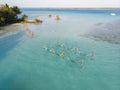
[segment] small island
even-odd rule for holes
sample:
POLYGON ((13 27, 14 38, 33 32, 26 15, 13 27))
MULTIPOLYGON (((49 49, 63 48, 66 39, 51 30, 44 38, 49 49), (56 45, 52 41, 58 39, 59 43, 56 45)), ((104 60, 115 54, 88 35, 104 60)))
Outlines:
POLYGON ((0 5, 0 26, 3 26, 16 23, 19 24, 37 24, 42 23, 42 20, 37 19, 33 20, 25 20, 29 17, 25 14, 22 14, 21 10, 16 6, 11 7, 7 4, 3 5, 0 5))

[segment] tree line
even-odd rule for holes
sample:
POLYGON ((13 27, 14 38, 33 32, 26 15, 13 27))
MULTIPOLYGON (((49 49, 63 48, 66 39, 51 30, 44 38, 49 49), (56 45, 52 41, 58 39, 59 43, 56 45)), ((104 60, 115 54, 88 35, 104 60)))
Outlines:
POLYGON ((21 15, 22 12, 21 11, 17 6, 9 7, 9 5, 7 4, 3 5, 0 7, 0 26, 8 25, 9 24, 18 22, 23 21, 28 17, 26 14, 21 15))

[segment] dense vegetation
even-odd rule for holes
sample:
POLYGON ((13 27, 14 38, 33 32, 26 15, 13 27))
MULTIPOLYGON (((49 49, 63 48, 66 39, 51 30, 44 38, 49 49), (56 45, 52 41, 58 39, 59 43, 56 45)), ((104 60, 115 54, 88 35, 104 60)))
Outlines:
POLYGON ((1 26, 13 23, 25 20, 27 18, 27 14, 26 16, 25 14, 21 16, 21 12, 19 8, 17 6, 9 7, 6 3, 5 5, 1 5, 0 8, 0 26, 1 26))

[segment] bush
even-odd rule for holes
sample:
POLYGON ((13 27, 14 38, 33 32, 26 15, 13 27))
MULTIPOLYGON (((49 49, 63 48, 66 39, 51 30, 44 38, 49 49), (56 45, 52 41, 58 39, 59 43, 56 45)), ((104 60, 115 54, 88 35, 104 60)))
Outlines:
POLYGON ((41 23, 42 23, 42 20, 36 19, 35 20, 36 22, 41 23))

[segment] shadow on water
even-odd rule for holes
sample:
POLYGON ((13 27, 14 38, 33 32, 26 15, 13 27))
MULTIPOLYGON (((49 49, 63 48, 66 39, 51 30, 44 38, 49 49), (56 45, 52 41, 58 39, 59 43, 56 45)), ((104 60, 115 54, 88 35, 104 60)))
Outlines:
POLYGON ((14 79, 14 75, 11 75, 6 78, 2 78, 4 79, 0 80, 4 82, 0 82, 0 90, 26 90, 26 88, 25 83, 21 82, 16 82, 15 77, 14 79))
POLYGON ((96 40, 100 40, 115 44, 120 44, 120 24, 119 26, 120 20, 115 20, 117 21, 113 21, 108 23, 99 23, 95 24, 91 30, 85 35, 83 36, 87 37, 92 38, 96 40))
POLYGON ((9 36, 2 38, 0 38, 0 61, 5 57, 6 57, 8 52, 13 49, 16 45, 18 45, 20 39, 23 35, 24 32, 22 31, 18 32, 17 34, 13 34, 9 36))
MULTIPOLYGON (((8 69, 8 71, 4 71, 3 74, 0 75, 1 76, 0 81, 0 90, 27 90, 26 87, 25 81, 24 84, 22 80, 17 81, 16 76, 17 78, 18 74, 19 73, 13 72, 9 74, 5 74, 10 72, 9 71, 8 69)), ((2 38, 0 38, 0 63, 1 63, 11 50, 17 46, 18 45, 19 45, 21 39, 24 34, 24 31, 20 31, 15 34, 10 35, 2 38)))

